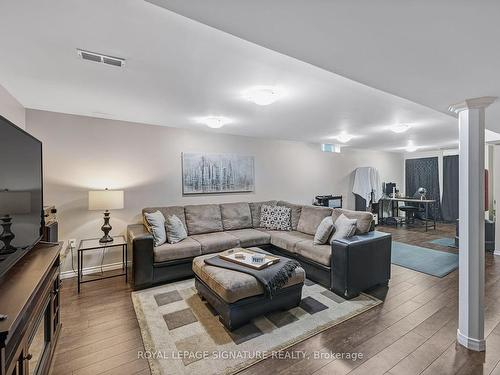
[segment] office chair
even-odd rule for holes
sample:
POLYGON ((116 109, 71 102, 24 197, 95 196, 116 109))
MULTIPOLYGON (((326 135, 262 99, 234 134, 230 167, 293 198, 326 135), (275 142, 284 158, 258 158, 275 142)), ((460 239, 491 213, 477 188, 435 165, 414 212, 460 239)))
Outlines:
MULTIPOLYGON (((415 220, 418 213, 423 213, 425 210, 422 206, 421 204, 414 202, 404 202, 403 206, 398 207, 398 209, 404 212, 405 212, 405 223, 407 224, 411 224, 415 223, 415 220)), ((414 199, 420 199, 421 197, 421 192, 420 194, 418 189, 413 196, 414 199)))

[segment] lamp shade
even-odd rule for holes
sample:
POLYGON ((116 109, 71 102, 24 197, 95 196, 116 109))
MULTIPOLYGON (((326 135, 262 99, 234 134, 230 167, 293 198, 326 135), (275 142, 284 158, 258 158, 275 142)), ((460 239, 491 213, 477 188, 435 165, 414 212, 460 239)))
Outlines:
POLYGON ((31 211, 31 192, 27 191, 12 191, 6 190, 4 191, 0 191, 0 216, 7 214, 11 215, 16 214, 29 214, 31 211))
POLYGON ((124 192, 120 190, 102 190, 100 191, 89 191, 89 195, 88 210, 101 210, 124 209, 124 192))

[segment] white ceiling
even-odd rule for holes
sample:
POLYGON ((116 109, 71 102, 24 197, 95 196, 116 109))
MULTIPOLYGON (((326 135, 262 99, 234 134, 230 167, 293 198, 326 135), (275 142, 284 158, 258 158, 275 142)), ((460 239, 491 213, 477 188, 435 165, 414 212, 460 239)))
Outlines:
MULTIPOLYGON (((237 36, 365 84, 447 113, 449 105, 471 98, 483 96, 500 96, 500 49, 497 44, 500 34, 500 1, 496 0, 422 0, 418 1, 370 0, 347 1, 343 0, 275 0, 271 1, 265 0, 147 0, 153 3, 237 36)), ((487 114, 487 126, 492 130, 500 131, 500 103, 489 107, 487 114)))
MULTIPOLYGON (((344 130, 357 136, 349 143, 349 147, 392 150, 401 150, 410 138, 416 145, 429 149, 456 147, 457 132, 456 119, 451 116, 356 82, 163 9, 142 0, 49 0, 43 1, 5 0, 0 3, 0 12, 3 16, 0 25, 0 81, 25 107, 154 124, 244 135, 314 142, 335 142, 332 137, 344 130), (244 101, 242 92, 253 85, 278 85, 288 92, 278 103, 263 107, 244 101), (126 58, 126 66, 122 69, 80 60, 75 49, 80 48, 126 58), (234 121, 219 130, 208 129, 196 121, 198 116, 222 115, 234 121), (387 131, 388 126, 403 122, 413 125, 407 133, 397 134, 387 131)), ((413 97, 406 94, 412 82, 422 79, 421 86, 427 86, 426 98, 442 97, 441 91, 453 91, 454 87, 442 89, 437 77, 420 76, 415 67, 399 67, 392 59, 389 43, 374 47, 381 37, 394 37, 390 30, 399 32, 405 23, 400 20, 389 28, 387 19, 371 28, 346 21, 358 19, 352 13, 339 12, 319 1, 317 12, 307 11, 315 2, 275 1, 168 1, 177 12, 207 15, 203 21, 225 29, 240 25, 240 30, 230 32, 279 50, 279 44, 287 39, 285 46, 295 45, 294 51, 280 51, 305 60, 315 60, 314 53, 326 45, 330 46, 322 57, 341 69, 337 71, 379 88, 399 94, 428 105, 433 104, 420 99, 418 90, 413 97), (347 49, 346 43, 360 41, 363 37, 369 41, 347 49), (316 35, 322 43, 310 43, 306 35, 316 35), (351 66, 360 76, 356 77, 342 68, 351 66), (302 13, 288 12, 308 3, 302 13), (299 55, 302 50, 311 51, 311 59, 299 55), (259 37, 268 37, 270 43, 260 43, 259 37), (388 68, 377 70, 384 60, 388 68), (243 34, 257 31, 255 38, 243 34), (269 8, 256 18, 264 5, 269 8), (231 20, 230 25, 223 25, 223 20, 231 20)), ((419 59, 424 68, 446 56, 451 70, 456 70, 455 61, 445 53, 446 46, 419 59)), ((490 82, 491 90, 476 90, 477 94, 464 96, 460 93, 447 100, 446 105, 469 96, 494 95, 499 87, 492 73, 490 82)), ((367 11, 360 5, 358 11, 368 20, 367 11)), ((395 44, 393 49, 408 50, 404 45, 395 44)), ((492 43, 489 55, 499 54, 492 43)), ((308 61, 329 69, 330 65, 308 61)), ((442 105, 431 106, 444 111, 442 105)))

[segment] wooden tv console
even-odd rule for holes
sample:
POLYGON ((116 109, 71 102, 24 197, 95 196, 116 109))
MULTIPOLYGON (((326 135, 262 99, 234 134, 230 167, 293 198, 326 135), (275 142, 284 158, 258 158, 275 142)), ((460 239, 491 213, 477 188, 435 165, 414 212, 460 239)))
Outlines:
POLYGON ((44 375, 49 373, 50 366, 56 344, 61 327, 60 314, 60 302, 59 255, 62 245, 38 244, 12 267, 4 277, 0 286, 0 314, 4 314, 8 317, 0 322, 0 375, 44 375))

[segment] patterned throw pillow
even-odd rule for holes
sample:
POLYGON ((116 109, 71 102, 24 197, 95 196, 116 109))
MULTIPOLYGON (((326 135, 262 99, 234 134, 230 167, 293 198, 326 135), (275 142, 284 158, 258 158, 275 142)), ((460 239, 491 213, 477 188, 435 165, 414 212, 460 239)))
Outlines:
POLYGON ((261 226, 267 229, 274 230, 291 231, 291 210, 289 207, 281 206, 276 206, 262 205, 261 210, 261 215, 260 222, 261 226))

